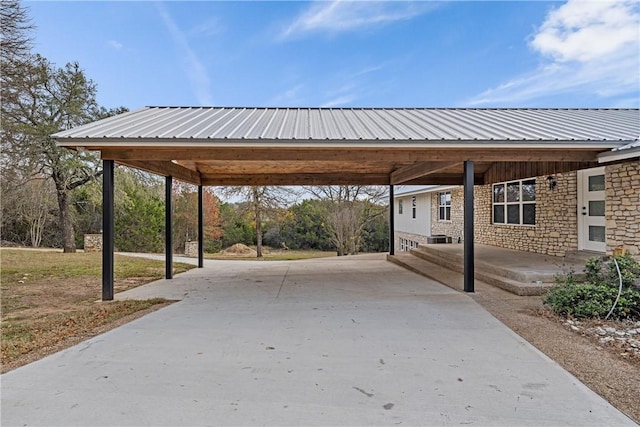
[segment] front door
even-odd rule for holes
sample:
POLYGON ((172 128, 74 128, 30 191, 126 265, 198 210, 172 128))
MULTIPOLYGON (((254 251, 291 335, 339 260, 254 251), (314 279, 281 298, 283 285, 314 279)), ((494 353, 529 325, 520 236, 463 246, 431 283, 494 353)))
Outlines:
POLYGON ((602 252, 606 252, 605 211, 605 174, 604 167, 578 171, 578 245, 580 250, 588 250, 602 252))

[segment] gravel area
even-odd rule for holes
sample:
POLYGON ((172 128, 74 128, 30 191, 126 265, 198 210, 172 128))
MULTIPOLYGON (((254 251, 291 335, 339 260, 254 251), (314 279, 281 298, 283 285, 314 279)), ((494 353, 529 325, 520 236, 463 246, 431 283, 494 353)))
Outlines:
POLYGON ((472 297, 499 320, 555 361, 585 384, 635 421, 640 424, 640 353, 638 346, 640 338, 640 324, 633 322, 578 321, 561 318, 543 306, 541 297, 521 297, 482 283, 476 282, 476 292, 472 297))

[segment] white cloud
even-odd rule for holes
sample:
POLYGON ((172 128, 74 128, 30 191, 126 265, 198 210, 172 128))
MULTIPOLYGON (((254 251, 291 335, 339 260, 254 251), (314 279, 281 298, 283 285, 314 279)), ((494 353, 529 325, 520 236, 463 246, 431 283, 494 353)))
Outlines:
POLYGON ((303 89, 305 85, 298 84, 275 96, 269 101, 269 105, 276 106, 293 106, 301 104, 302 98, 300 93, 303 89))
POLYGON ((613 54, 628 47, 637 47, 640 36, 640 31, 638 19, 638 5, 637 0, 625 1, 580 1, 572 0, 555 10, 551 11, 531 42, 532 47, 544 55, 548 55, 561 62, 572 61, 579 61, 583 62, 595 60, 605 55, 613 54))
POLYGON ((330 1, 316 1, 281 32, 280 36, 284 39, 299 34, 310 32, 321 32, 338 33, 373 26, 378 26, 398 21, 409 20, 438 6, 434 3, 424 2, 420 3, 391 1, 391 2, 378 1, 374 2, 364 1, 332 0, 330 1))
POLYGON ((123 48, 123 44, 116 40, 108 40, 107 43, 108 46, 113 49, 117 51, 121 50, 123 48))
POLYGON ((211 96, 211 83, 206 69, 190 45, 185 35, 180 29, 162 3, 158 3, 157 6, 164 23, 176 44, 183 55, 184 66, 193 91, 201 106, 207 106, 213 105, 213 100, 211 96))
POLYGON ((535 99, 561 94, 595 95, 602 98, 625 96, 628 101, 635 92, 635 107, 640 101, 636 98, 640 87, 640 17, 637 0, 603 1, 593 1, 569 0, 565 5, 551 11, 531 39, 530 47, 541 55, 543 63, 536 69, 480 94, 469 101, 469 105, 489 105, 522 104, 535 99))
POLYGON ((189 30, 189 36, 198 37, 208 37, 216 35, 223 33, 225 29, 219 18, 215 17, 210 17, 189 30))
POLYGON ((355 96, 351 95, 344 95, 330 100, 322 104, 321 107, 326 108, 337 107, 341 107, 349 104, 353 102, 356 98, 355 96))

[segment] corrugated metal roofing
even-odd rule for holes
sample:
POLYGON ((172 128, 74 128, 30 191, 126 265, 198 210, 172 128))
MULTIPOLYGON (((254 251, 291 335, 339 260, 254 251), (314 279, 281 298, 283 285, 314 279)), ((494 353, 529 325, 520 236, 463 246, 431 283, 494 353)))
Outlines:
POLYGON ((55 134, 55 139, 150 139, 209 140, 254 140, 373 141, 625 141, 638 141, 640 134, 640 113, 638 109, 434 109, 412 108, 233 108, 211 107, 147 107, 55 134))
POLYGON ((634 148, 640 148, 640 140, 637 140, 637 141, 627 144, 623 146, 618 147, 612 150, 613 151, 619 151, 626 150, 634 148))

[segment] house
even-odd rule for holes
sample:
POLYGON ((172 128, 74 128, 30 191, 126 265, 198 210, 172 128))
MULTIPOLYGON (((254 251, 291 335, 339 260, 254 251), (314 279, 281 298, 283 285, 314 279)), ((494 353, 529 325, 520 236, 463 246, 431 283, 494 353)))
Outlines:
MULTIPOLYGON (((598 155, 598 167, 493 183, 476 187, 474 201, 475 243, 483 244, 562 257, 568 253, 579 250, 607 254, 622 250, 640 258, 640 142, 637 141, 598 155)), ((396 189, 394 199, 395 228, 394 237, 397 250, 408 251, 420 244, 428 244, 438 240, 433 236, 446 235, 453 243, 463 241, 463 186, 433 186, 401 186, 396 189)))

